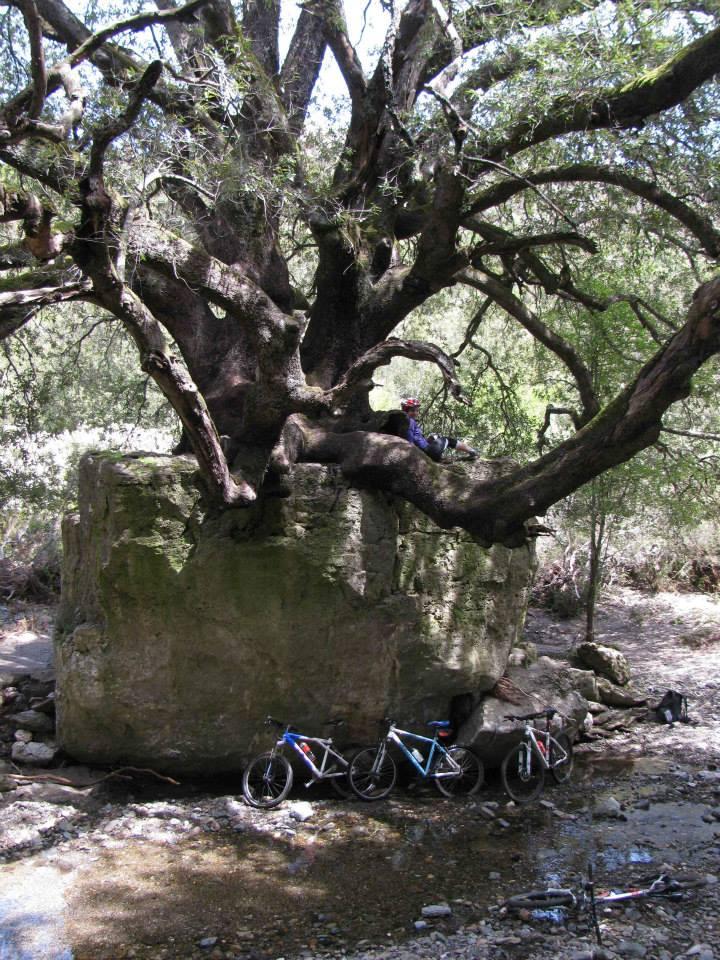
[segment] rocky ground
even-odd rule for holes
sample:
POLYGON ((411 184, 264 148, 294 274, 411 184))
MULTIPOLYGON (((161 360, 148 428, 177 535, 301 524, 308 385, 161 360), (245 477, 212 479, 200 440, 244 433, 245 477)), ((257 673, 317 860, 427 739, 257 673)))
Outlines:
MULTIPOLYGON (((646 597, 624 590, 602 603, 597 639, 621 647, 631 662, 635 686, 655 700, 670 686, 687 692, 692 723, 669 728, 649 721, 646 710, 595 709, 595 726, 581 748, 571 784, 547 789, 541 802, 529 809, 507 804, 494 772, 477 798, 449 801, 424 789, 404 789, 376 805, 340 800, 302 785, 275 811, 253 811, 242 802, 237 781, 176 785, 126 772, 126 780, 67 764, 47 771, 11 761, 15 732, 6 715, 44 702, 45 677, 17 682, 0 722, 0 940, 1 960, 102 960, 194 958, 260 960, 308 958, 410 960, 417 957, 538 960, 600 957, 719 960, 720 786, 720 605, 707 597, 669 594, 646 597), (541 917, 512 914, 501 907, 505 897, 545 882, 577 885, 592 858, 599 886, 623 887, 668 868, 702 877, 706 884, 684 901, 642 901, 600 912, 603 947, 599 947, 586 914, 541 917)), ((546 655, 564 657, 582 627, 532 610, 526 636, 546 655)), ((18 629, 41 635, 46 621, 7 611, 0 635, 0 655, 18 629)))

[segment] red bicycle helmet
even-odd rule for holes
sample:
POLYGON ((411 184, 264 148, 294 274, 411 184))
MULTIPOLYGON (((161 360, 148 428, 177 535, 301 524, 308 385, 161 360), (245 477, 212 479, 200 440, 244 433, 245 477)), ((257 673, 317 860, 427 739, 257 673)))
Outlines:
POLYGON ((420 401, 415 397, 406 397, 401 402, 401 409, 405 412, 411 410, 415 410, 419 409, 420 405, 420 401))

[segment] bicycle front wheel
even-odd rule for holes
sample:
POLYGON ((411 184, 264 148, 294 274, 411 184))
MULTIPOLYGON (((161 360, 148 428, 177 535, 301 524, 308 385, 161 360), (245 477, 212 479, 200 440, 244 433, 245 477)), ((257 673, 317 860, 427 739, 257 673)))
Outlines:
POLYGON ((560 784, 568 781, 571 775, 573 767, 573 753, 572 742, 569 736, 564 733, 558 733, 555 737, 550 740, 549 751, 549 760, 551 767, 551 773, 555 781, 560 784), (563 754, 558 750, 558 745, 566 755, 561 762, 556 763, 557 758, 563 754))
POLYGON ((501 769, 501 778, 504 788, 511 799, 520 804, 528 803, 537 798, 543 790, 545 775, 545 770, 533 753, 532 749, 529 744, 523 741, 511 749, 502 762, 501 769))
POLYGON ((293 773, 291 765, 285 757, 276 753, 265 753, 254 758, 246 768, 243 774, 242 783, 242 789, 243 795, 248 804, 257 808, 271 808, 281 803, 287 796, 292 786, 293 780, 293 773))
POLYGON ((513 896, 504 902, 504 906, 510 909, 541 910, 575 906, 577 902, 576 897, 569 889, 550 889, 531 891, 513 896))
POLYGON ((371 801, 385 798, 391 791, 396 781, 396 764, 385 748, 369 747, 358 750, 352 758, 348 770, 348 781, 353 792, 363 800, 371 801))
POLYGON ((442 755, 435 769, 435 784, 439 792, 445 796, 470 795, 475 794, 480 788, 484 779, 484 767, 478 756, 469 748, 455 745, 447 749, 447 754, 442 755), (458 773, 450 761, 450 757, 460 769, 458 773))

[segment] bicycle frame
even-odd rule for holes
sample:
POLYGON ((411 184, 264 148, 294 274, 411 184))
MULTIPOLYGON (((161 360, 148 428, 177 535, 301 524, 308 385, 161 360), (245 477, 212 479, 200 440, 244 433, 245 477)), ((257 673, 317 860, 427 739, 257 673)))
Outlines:
POLYGON ((445 778, 451 778, 457 776, 462 770, 438 739, 438 733, 432 738, 398 728, 392 723, 383 739, 383 747, 392 742, 397 746, 422 777, 445 778), (420 763, 409 748, 404 743, 402 737, 416 742, 430 745, 430 751, 424 763, 420 763), (433 767, 436 756, 445 756, 450 767, 448 771, 441 773, 431 772, 433 767))
POLYGON ((571 888, 553 887, 531 891, 511 897, 506 903, 508 908, 544 911, 559 908, 580 910, 589 909, 598 944, 602 946, 602 937, 596 909, 598 904, 605 905, 643 898, 662 897, 674 900, 683 898, 685 891, 700 884, 694 879, 676 879, 667 874, 663 874, 652 880, 647 885, 624 890, 596 891, 593 879, 592 865, 588 870, 588 878, 577 895, 571 888))
POLYGON ((329 738, 312 737, 286 729, 275 745, 276 750, 287 744, 296 753, 310 770, 312 778, 306 786, 317 780, 324 780, 345 777, 348 765, 347 760, 332 747, 333 741, 329 738), (302 743, 316 746, 322 755, 319 761, 312 759, 302 748, 302 743), (339 763, 341 769, 334 769, 327 766, 329 758, 339 763))
POLYGON ((554 766, 558 766, 567 760, 568 755, 559 742, 552 735, 551 730, 542 730, 537 727, 533 727, 530 722, 525 722, 523 734, 524 739, 529 743, 534 754, 545 770, 551 770, 554 766), (551 765, 548 759, 552 742, 557 752, 556 757, 551 765))

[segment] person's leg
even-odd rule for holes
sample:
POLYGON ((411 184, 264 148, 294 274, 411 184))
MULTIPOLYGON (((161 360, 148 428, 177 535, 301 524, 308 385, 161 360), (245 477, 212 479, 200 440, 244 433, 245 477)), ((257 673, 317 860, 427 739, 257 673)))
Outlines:
POLYGON ((478 456, 478 451, 473 448, 464 442, 460 440, 456 440, 454 445, 457 450, 461 452, 465 453, 474 458, 478 456))
POLYGON ((447 438, 436 435, 430 435, 428 438, 428 445, 427 454, 436 462, 440 462, 443 454, 448 445, 447 438))

